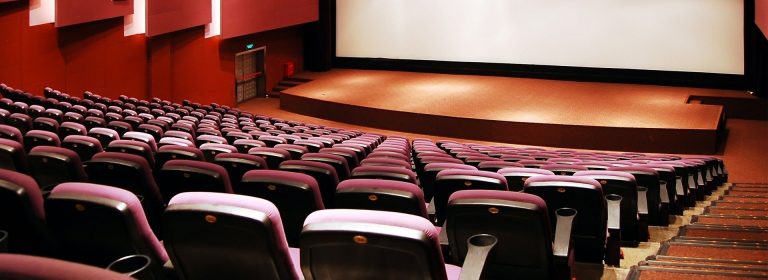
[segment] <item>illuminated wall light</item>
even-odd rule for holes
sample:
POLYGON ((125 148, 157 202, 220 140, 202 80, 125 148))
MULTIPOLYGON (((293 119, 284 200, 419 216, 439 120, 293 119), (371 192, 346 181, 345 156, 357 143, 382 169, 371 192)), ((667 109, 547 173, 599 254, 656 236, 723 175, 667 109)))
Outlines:
POLYGON ((221 35, 221 0, 211 0, 212 22, 206 25, 205 38, 208 38, 221 35))
POLYGON ((29 0, 29 25, 33 26, 56 22, 55 21, 55 8, 56 4, 55 0, 29 0))
POLYGON ((146 0, 134 0, 134 14, 125 16, 124 19, 124 36, 129 36, 146 33, 146 0))

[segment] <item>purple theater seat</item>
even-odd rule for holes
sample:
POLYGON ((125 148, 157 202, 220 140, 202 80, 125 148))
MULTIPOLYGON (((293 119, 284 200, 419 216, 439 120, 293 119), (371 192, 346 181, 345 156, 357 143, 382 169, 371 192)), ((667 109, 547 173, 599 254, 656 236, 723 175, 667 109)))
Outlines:
POLYGON ((613 171, 620 171, 629 173, 634 176, 638 186, 647 188, 648 221, 652 225, 668 225, 668 215, 663 209, 663 207, 667 207, 666 203, 663 203, 662 198, 661 185, 661 179, 658 172, 655 169, 644 166, 622 166, 618 167, 613 167, 608 170, 613 171))
POLYGON ((164 208, 165 202, 156 182, 149 164, 145 158, 137 155, 127 153, 115 152, 104 152, 94 155, 90 161, 86 162, 84 168, 91 183, 103 184, 128 190, 138 196, 142 197, 142 204, 152 226, 159 231, 160 221, 160 217, 164 208))
POLYGON ((58 133, 59 131, 59 121, 56 120, 51 118, 45 117, 38 117, 33 120, 32 125, 32 129, 39 130, 50 131, 48 132, 58 133))
POLYGON ((228 144, 226 138, 219 136, 215 135, 203 134, 201 136, 199 133, 195 140, 195 144, 199 147, 206 143, 224 144, 228 144))
POLYGON ((53 243, 45 224, 45 215, 43 205, 43 197, 40 188, 32 177, 15 171, 0 169, 0 227, 9 234, 8 252, 13 253, 40 255, 49 255, 53 250, 53 243))
POLYGON ((27 154, 25 151, 22 143, 10 139, 0 138, 0 168, 5 169, 12 170, 24 173, 28 172, 28 167, 27 154))
POLYGON ((82 135, 70 135, 65 137, 61 144, 61 147, 69 149, 75 151, 79 156, 82 162, 90 160, 94 155, 103 151, 100 141, 94 137, 82 135))
POLYGON ((434 161, 425 158, 425 164, 419 179, 420 187, 424 190, 425 200, 429 202, 433 199, 435 190, 435 180, 438 173, 443 170, 454 169, 477 170, 476 166, 466 165, 461 160, 450 157, 451 160, 444 161, 438 158, 434 161))
POLYGON ((280 164, 279 169, 282 170, 300 173, 312 176, 317 181, 324 206, 328 208, 334 207, 334 197, 337 186, 340 181, 335 168, 331 165, 326 163, 306 160, 287 160, 280 164))
POLYGON ((147 133, 135 131, 130 131, 123 134, 122 139, 127 140, 132 140, 141 142, 146 143, 149 147, 153 154, 157 151, 157 144, 155 138, 151 135, 147 133))
POLYGON ((498 173, 485 171, 462 169, 447 169, 438 172, 435 178, 434 187, 434 203, 436 224, 441 225, 445 222, 448 199, 455 192, 461 190, 476 189, 499 190, 508 190, 506 178, 498 173))
POLYGON ((29 115, 22 113, 12 113, 7 119, 6 121, 8 125, 16 128, 23 134, 32 129, 32 119, 29 115))
POLYGON ((325 143, 318 140, 311 140, 309 140, 314 138, 316 139, 316 137, 312 137, 309 139, 302 139, 296 141, 292 144, 299 145, 306 147, 309 151, 310 152, 315 153, 319 152, 320 149, 325 148, 327 147, 325 143))
POLYGON ((429 219, 422 190, 416 185, 411 183, 388 180, 366 179, 350 179, 339 183, 336 189, 335 204, 335 208, 362 209, 390 211, 405 213, 419 216, 429 219))
POLYGON ((154 169, 155 165, 155 162, 152 148, 147 143, 139 141, 131 140, 126 140, 123 139, 110 142, 105 151, 112 152, 126 153, 135 155, 143 157, 149 165, 150 169, 154 169))
POLYGON ((523 192, 539 196, 546 202, 549 208, 551 218, 555 217, 554 209, 565 208, 572 208, 578 211, 579 218, 575 221, 573 230, 576 261, 594 263, 603 263, 604 256, 608 264, 608 256, 614 256, 618 262, 618 246, 616 252, 606 249, 608 226, 608 211, 603 191, 600 183, 594 179, 582 176, 543 175, 530 177, 525 183, 523 192))
POLYGON ((33 148, 39 146, 60 146, 61 142, 57 134, 49 131, 39 130, 29 130, 24 136, 24 146, 28 153, 33 148))
POLYGON ((139 200, 133 193, 119 188, 102 185, 86 183, 64 183, 55 187, 45 202, 45 206, 48 224, 57 239, 63 259, 104 267, 113 261, 123 257, 138 254, 146 255, 150 258, 154 267, 153 271, 157 271, 168 259, 168 255, 150 227, 139 200))
POLYGON ((244 174, 238 192, 240 194, 262 198, 270 201, 275 204, 280 211, 289 245, 293 247, 298 247, 302 223, 307 216, 314 211, 325 208, 323 202, 319 186, 316 180, 311 176, 304 174, 280 170, 251 170, 244 174))
POLYGON ((388 166, 374 166, 359 166, 352 171, 350 178, 357 178, 380 179, 393 180, 413 183, 418 184, 417 175, 411 170, 400 167, 388 166))
POLYGON ((233 146, 237 148, 240 153, 247 154, 250 149, 258 147, 267 147, 266 143, 263 142, 259 140, 247 139, 238 139, 233 142, 233 146))
POLYGON ((157 172, 157 182, 163 196, 167 201, 178 193, 187 192, 201 191, 212 192, 233 193, 230 179, 227 170, 215 163, 193 160, 177 159, 166 162, 157 172))
POLYGON ((314 212, 306 218, 302 234, 301 251, 301 267, 305 279, 327 279, 329 274, 338 279, 403 279, 407 275, 418 277, 413 279, 458 279, 461 268, 444 263, 438 239, 438 230, 425 218, 413 215, 395 212, 351 209, 331 209, 314 212))
POLYGON ((61 139, 63 139, 70 135, 86 135, 87 133, 87 128, 83 125, 79 123, 67 121, 64 121, 59 127, 59 135, 61 139))
POLYGON ((205 160, 212 163, 217 154, 225 153, 238 153, 237 148, 231 145, 226 144, 214 143, 205 143, 201 145, 200 144, 199 148, 203 153, 205 160))
POLYGON ((339 155, 327 153, 306 153, 300 158, 303 160, 320 162, 328 164, 334 167, 337 175, 340 181, 346 180, 350 175, 350 166, 348 162, 346 157, 339 155))
POLYGON ((305 154, 309 153, 309 149, 306 147, 301 145, 289 144, 278 144, 273 147, 277 148, 284 149, 290 153, 292 159, 299 159, 305 154))
POLYGON ((231 183, 234 192, 237 192, 238 189, 243 176, 247 171, 258 169, 267 169, 267 164, 265 160, 259 156, 239 153, 221 153, 216 155, 212 162, 217 164, 223 167, 227 170, 231 183))
POLYGON ((552 171, 544 169, 535 168, 515 167, 509 168, 502 168, 496 172, 503 176, 507 179, 508 187, 510 191, 522 191, 525 181, 529 178, 533 176, 544 175, 555 175, 552 171))
POLYGON ((72 262, 49 258, 25 255, 7 254, 0 254, 0 275, 6 279, 26 279, 45 280, 68 279, 92 279, 115 280, 129 280, 134 278, 126 275, 101 268, 72 262))
POLYGON ((97 139, 101 142, 102 147, 108 147, 109 143, 115 140, 120 140, 120 134, 116 131, 112 129, 104 127, 94 127, 89 130, 88 135, 97 139))
POLYGON ((516 167, 520 168, 524 166, 523 165, 518 163, 499 160, 498 159, 496 160, 491 160, 483 161, 479 162, 477 166, 479 170, 492 172, 496 172, 504 168, 516 167))
POLYGON ((36 180, 41 188, 48 190, 61 183, 68 182, 86 182, 88 179, 79 156, 77 153, 66 148, 50 146, 37 146, 30 151, 28 158, 31 174, 36 180))
POLYGON ((648 214, 645 195, 645 191, 639 192, 635 177, 630 173, 618 171, 590 170, 592 171, 580 171, 573 174, 573 176, 579 176, 591 178, 596 180, 601 184, 604 194, 616 194, 622 197, 620 212, 621 226, 621 239, 624 246, 638 247, 640 241, 648 241, 648 231, 647 216, 648 214), (641 195, 643 199, 638 199, 641 195), (645 204, 640 205, 641 202, 645 204))
MULTIPOLYGON (((451 246, 451 254, 455 263, 464 263, 468 251, 466 239, 477 234, 491 234, 499 239, 495 253, 487 260, 483 275, 489 279, 555 279, 570 280, 573 276, 573 249, 570 245, 570 237, 573 215, 569 215, 559 218, 556 228, 550 226, 549 212, 545 201, 539 197, 531 194, 493 190, 462 190, 452 194, 449 199, 448 206, 446 232, 451 246), (569 237, 557 241, 553 228, 563 232, 562 236, 569 237)), ((560 214, 576 214, 575 211, 564 209, 559 211, 560 214)))
MULTIPOLYGON (((160 126, 150 123, 139 124, 136 130, 140 132, 148 133, 154 137, 156 141, 158 141, 163 138, 166 134, 166 133, 165 129, 161 126, 160 126)), ((186 139, 190 141, 192 140, 190 139, 186 139)))
POLYGON ((357 158, 357 154, 353 151, 347 149, 335 148, 324 148, 319 151, 319 153, 336 155, 344 157, 346 159, 349 170, 353 169, 359 165, 359 159, 357 158))
POLYGON ((288 247, 280 213, 275 205, 264 199, 240 195, 204 192, 190 192, 179 194, 172 198, 164 215, 166 229, 163 243, 169 254, 179 276, 183 279, 300 279, 301 272, 299 266, 298 249, 288 247), (200 251, 201 247, 206 248, 204 252, 200 251))
POLYGON ((179 146, 192 147, 197 148, 197 146, 192 141, 180 138, 172 137, 163 137, 158 141, 158 145, 159 147, 172 145, 179 146))
POLYGON ((568 176, 572 175, 576 172, 581 171, 587 171, 588 169, 587 167, 576 164, 559 164, 554 163, 550 164, 544 165, 539 168, 542 169, 549 170, 558 175, 568 175, 568 176))
POLYGON ((281 162, 292 159, 290 154, 287 150, 279 148, 269 147, 258 147, 252 148, 248 151, 248 154, 256 155, 261 157, 265 159, 268 165, 269 169, 278 169, 281 162))
POLYGON ((401 167, 410 170, 412 169, 411 163, 407 161, 399 159, 393 158, 379 157, 375 157, 371 158, 369 154, 369 157, 361 161, 361 166, 388 166, 401 167))

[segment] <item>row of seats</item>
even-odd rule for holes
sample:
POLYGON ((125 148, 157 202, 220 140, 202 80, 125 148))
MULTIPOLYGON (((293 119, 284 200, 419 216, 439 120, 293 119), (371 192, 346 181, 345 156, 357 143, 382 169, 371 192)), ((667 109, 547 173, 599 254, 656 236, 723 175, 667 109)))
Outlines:
MULTIPOLYGON (((116 128, 97 126, 80 130, 77 135, 66 135, 59 146, 71 149, 85 158, 85 175, 92 182, 122 187, 140 196, 155 231, 165 233, 165 223, 156 222, 168 211, 165 203, 177 194, 192 191, 234 192, 268 199, 279 209, 289 246, 300 247, 306 217, 324 208, 355 208, 396 211, 411 214, 432 222, 438 232, 465 231, 473 226, 451 223, 451 209, 461 209, 454 195, 491 214, 510 205, 520 206, 520 200, 531 202, 529 198, 511 197, 509 203, 482 208, 471 201, 484 200, 499 202, 507 195, 532 195, 547 202, 550 227, 562 228, 555 220, 557 209, 572 209, 580 214, 573 229, 577 260, 618 265, 618 242, 631 245, 647 239, 647 222, 663 224, 669 212, 674 214, 707 190, 728 178, 721 160, 710 157, 681 157, 630 153, 588 152, 517 147, 501 147, 422 139, 407 140, 401 137, 385 137, 254 115, 218 105, 178 104, 160 100, 146 101, 124 97, 114 101, 87 93, 82 100, 46 88, 44 100, 16 91, 9 95, 5 89, 4 96, 66 110, 68 104, 83 104, 92 120, 99 117, 95 111, 112 113, 110 123, 133 116, 143 115, 143 121, 158 120, 154 133, 133 130, 147 123, 123 125, 122 135, 116 128), (158 195, 136 187, 150 185, 147 174, 153 176, 161 190, 158 195), (127 162, 141 173, 114 173, 115 167, 127 162), (108 152, 81 153, 76 147, 103 146, 108 152), (616 203, 617 216, 612 223, 608 209, 616 203), (76 138, 90 145, 63 145, 76 138), (491 189, 486 193, 464 193, 476 189, 491 189)), ((54 154, 65 149, 36 145, 34 129, 22 133, 18 126, 10 125, 10 134, 17 136, 13 142, 22 144, 7 158, 18 159, 28 147, 30 159, 42 154, 54 154)), ((448 260, 460 264, 465 254, 462 245, 467 236, 450 239, 446 236, 441 240, 448 260)), ((498 222, 483 225, 481 232, 495 231, 495 236, 531 234, 518 228, 498 228, 498 222)), ((40 180, 53 172, 31 172, 46 190, 73 179, 40 180)), ((17 116, 25 114, 17 100, 9 106, 17 116)), ((41 130, 51 139, 63 131, 41 130)), ((499 261, 513 263, 514 256, 506 256, 499 261)), ((43 157, 48 163, 62 156, 43 157)), ((468 216, 468 221, 478 221, 477 217, 468 216)), ((54 170, 50 166, 34 170, 54 170)), ((508 267, 499 271, 518 271, 508 267)), ((460 210, 462 215, 472 211, 460 210)))

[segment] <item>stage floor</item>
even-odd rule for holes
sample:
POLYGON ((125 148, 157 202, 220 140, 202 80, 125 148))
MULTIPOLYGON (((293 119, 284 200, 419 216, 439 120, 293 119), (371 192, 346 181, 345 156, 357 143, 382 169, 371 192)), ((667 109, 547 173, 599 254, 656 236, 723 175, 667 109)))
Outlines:
POLYGON ((458 75, 388 71, 336 69, 327 72, 306 72, 299 75, 313 81, 285 90, 281 96, 281 108, 306 115, 388 129, 523 144, 557 146, 578 148, 689 153, 712 153, 716 150, 720 131, 724 124, 722 105, 686 104, 691 95, 722 96, 749 96, 743 92, 719 90, 644 85, 579 82, 486 76, 458 75))

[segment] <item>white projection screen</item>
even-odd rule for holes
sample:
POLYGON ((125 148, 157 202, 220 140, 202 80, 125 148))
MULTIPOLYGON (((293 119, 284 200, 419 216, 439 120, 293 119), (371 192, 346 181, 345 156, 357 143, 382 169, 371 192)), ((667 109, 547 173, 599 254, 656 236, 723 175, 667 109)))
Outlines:
POLYGON ((336 56, 346 58, 370 58, 560 66, 693 72, 744 75, 744 4, 743 0, 336 0, 336 56))

